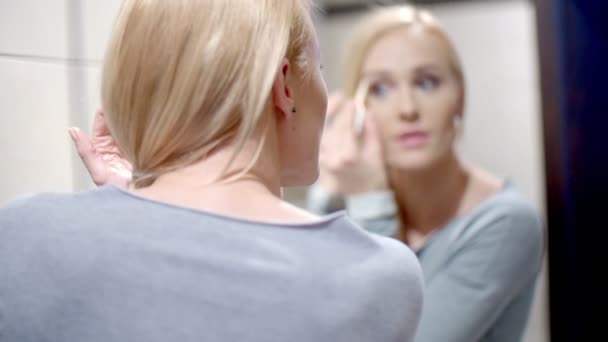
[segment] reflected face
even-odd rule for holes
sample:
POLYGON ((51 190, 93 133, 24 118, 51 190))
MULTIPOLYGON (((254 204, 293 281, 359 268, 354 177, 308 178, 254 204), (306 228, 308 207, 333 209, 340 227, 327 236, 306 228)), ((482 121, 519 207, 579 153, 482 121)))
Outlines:
POLYGON ((367 107, 376 120, 381 138, 387 164, 391 168, 405 170, 423 170, 451 156, 456 135, 454 124, 455 117, 462 114, 464 91, 459 77, 453 66, 449 48, 443 40, 434 33, 418 25, 414 25, 392 30, 386 33, 371 46, 362 68, 362 78, 366 80, 370 86, 367 102, 367 107))
POLYGON ((282 169, 281 186, 301 186, 313 184, 318 177, 319 171, 318 167, 319 147, 324 125, 328 99, 327 88, 321 72, 319 43, 315 29, 311 27, 312 33, 305 50, 306 57, 305 70, 294 70, 294 77, 298 80, 294 84, 291 95, 294 101, 296 113, 292 113, 288 122, 289 127, 280 131, 282 169))

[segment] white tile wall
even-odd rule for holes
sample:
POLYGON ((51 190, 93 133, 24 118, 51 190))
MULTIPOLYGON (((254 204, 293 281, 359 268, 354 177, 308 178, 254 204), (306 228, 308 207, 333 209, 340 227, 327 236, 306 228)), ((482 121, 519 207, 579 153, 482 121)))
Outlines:
POLYGON ((1 165, 0 190, 0 203, 19 194, 43 191, 72 191, 72 165, 70 147, 67 133, 69 100, 66 91, 68 82, 66 66, 54 63, 43 63, 7 58, 0 58, 0 160, 1 165))
POLYGON ((68 53, 67 24, 67 0, 0 0, 0 53, 21 56, 39 56, 57 59, 64 59, 68 53))
POLYGON ((109 37, 114 19, 120 7, 121 0, 68 0, 71 2, 81 2, 80 7, 80 11, 82 19, 83 35, 83 45, 82 52, 86 59, 101 61, 105 50, 106 43, 109 37))
POLYGON ((0 53, 21 56, 37 56, 63 60, 67 58, 99 62, 102 58, 105 46, 114 18, 120 6, 120 0, 0 0, 0 53))
POLYGON ((66 131, 68 126, 77 125, 89 131, 92 116, 99 103, 99 66, 112 23, 121 0, 0 0, 0 154, 2 161, 0 184, 0 203, 23 193, 46 191, 66 191, 85 188, 91 184, 75 153, 66 131))

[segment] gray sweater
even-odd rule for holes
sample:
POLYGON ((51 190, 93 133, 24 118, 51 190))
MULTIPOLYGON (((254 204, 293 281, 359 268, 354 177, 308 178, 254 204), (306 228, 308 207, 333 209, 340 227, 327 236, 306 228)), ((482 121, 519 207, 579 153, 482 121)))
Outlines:
POLYGON ((0 342, 91 342, 246 341, 250 342, 323 341, 412 341, 422 309, 423 281, 419 264, 414 254, 400 242, 365 232, 343 214, 334 214, 312 224, 273 224, 228 217, 147 200, 111 186, 105 186, 92 191, 75 194, 43 194, 15 201, 0 209, 0 342))
MULTIPOLYGON (((544 233, 538 214, 511 183, 507 182, 502 190, 487 199, 466 214, 453 218, 449 223, 434 232, 416 253, 422 266, 425 280, 425 295, 423 313, 415 342, 513 342, 521 340, 526 325, 535 287, 535 282, 541 266, 544 249, 544 233)), ((380 192, 357 195, 346 199, 332 198, 316 184, 309 193, 309 208, 319 213, 326 213, 345 207, 352 218, 370 231, 387 236, 393 235, 397 229, 396 206, 392 192, 380 192)))

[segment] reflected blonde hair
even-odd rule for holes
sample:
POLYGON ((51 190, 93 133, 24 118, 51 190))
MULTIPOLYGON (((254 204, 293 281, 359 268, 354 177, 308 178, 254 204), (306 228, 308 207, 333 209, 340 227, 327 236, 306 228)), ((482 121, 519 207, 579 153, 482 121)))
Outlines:
POLYGON ((361 21, 354 31, 350 42, 346 47, 342 89, 347 96, 354 97, 362 76, 362 69, 370 49, 383 35, 395 29, 417 25, 434 34, 442 40, 448 52, 451 66, 459 82, 464 94, 464 77, 460 60, 447 34, 435 17, 430 12, 408 5, 401 5, 397 6, 380 7, 361 21))
MULTIPOLYGON (((305 70, 305 47, 311 35, 310 0, 124 0, 107 48, 102 72, 102 102, 108 125, 119 147, 133 166, 133 185, 137 188, 149 185, 160 175, 189 165, 204 158, 224 143, 234 143, 237 148, 226 170, 257 127, 264 123, 274 78, 283 58, 288 58, 293 68, 305 70)), ((259 155, 265 139, 261 140, 250 167, 259 155)))

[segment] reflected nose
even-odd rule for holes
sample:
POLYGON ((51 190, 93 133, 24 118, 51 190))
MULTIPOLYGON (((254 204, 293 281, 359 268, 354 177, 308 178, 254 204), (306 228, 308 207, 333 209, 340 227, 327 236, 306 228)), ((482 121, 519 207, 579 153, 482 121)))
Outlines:
POLYGON ((401 91, 400 98, 398 102, 399 118, 406 121, 416 121, 419 117, 419 113, 418 108, 415 97, 410 89, 405 89, 401 91))

